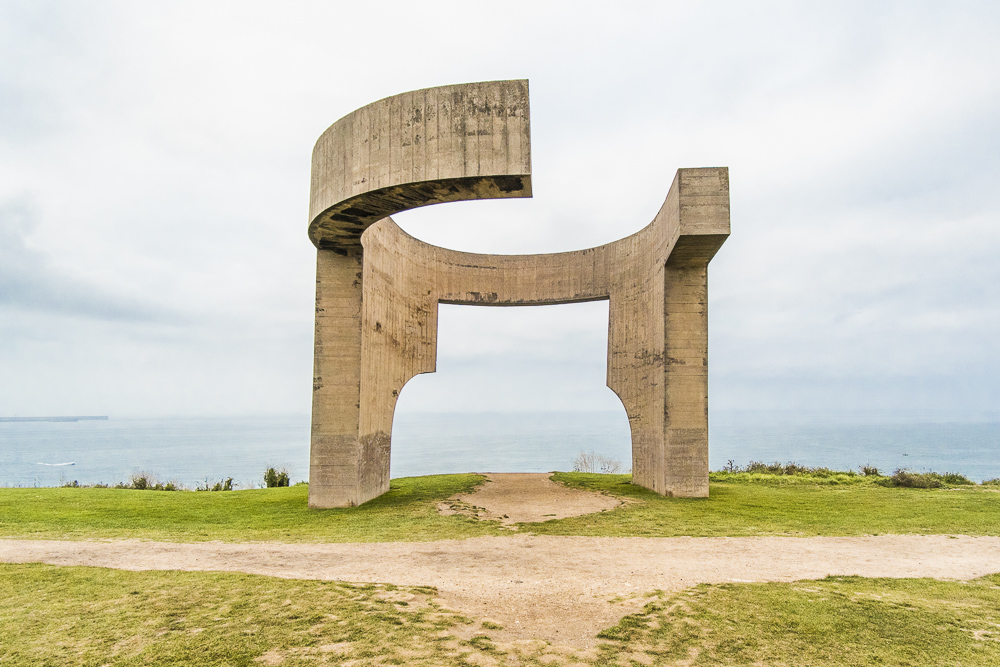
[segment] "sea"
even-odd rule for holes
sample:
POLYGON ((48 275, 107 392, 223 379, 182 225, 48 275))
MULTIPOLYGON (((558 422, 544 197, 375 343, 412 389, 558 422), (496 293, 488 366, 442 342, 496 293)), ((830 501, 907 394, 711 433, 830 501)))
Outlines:
MULTIPOLYGON (((51 487, 65 484, 124 483, 135 473, 147 473, 164 482, 172 481, 191 488, 233 478, 237 488, 260 487, 267 467, 285 468, 294 482, 308 480, 309 415, 250 417, 128 419, 0 422, 0 487, 51 487)), ((977 482, 1000 477, 1000 419, 973 420, 923 419, 918 415, 731 411, 713 413, 710 418, 710 469, 747 465, 750 461, 787 462, 845 470, 870 465, 888 474, 899 468, 917 471, 958 472, 977 482)), ((586 412, 547 412, 543 413, 433 413, 397 414, 393 426, 391 477, 467 472, 541 472, 571 470, 580 453, 595 453, 621 462, 623 472, 631 466, 629 426, 624 413, 586 412)))

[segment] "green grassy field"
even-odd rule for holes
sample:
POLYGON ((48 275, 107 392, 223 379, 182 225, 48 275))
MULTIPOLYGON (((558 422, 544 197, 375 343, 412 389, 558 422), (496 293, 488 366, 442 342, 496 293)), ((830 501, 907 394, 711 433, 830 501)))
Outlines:
POLYGON ((436 503, 460 492, 470 491, 483 477, 469 474, 393 479, 390 492, 359 507, 327 510, 307 509, 307 485, 226 492, 175 492, 96 488, 74 488, 0 489, 0 536, 40 539, 132 538, 174 541, 241 541, 327 542, 422 541, 480 536, 499 532, 495 523, 481 523, 459 516, 441 516, 436 503))
POLYGON ((95 568, 0 564, 0 664, 61 666, 210 665, 564 665, 983 665, 1000 664, 1000 575, 965 582, 945 582, 922 579, 870 579, 839 577, 794 583, 700 585, 675 594, 655 593, 644 610, 603 631, 595 649, 575 651, 531 641, 502 644, 490 638, 491 630, 437 604, 434 589, 278 579, 264 576, 210 572, 133 572, 95 568))
MULTIPOLYGON (((468 474, 393 479, 390 492, 357 508, 312 510, 306 507, 307 486, 224 492, 170 492, 91 488, 0 489, 0 536, 42 539, 134 538, 173 541, 232 541, 332 542, 425 541, 511 534, 494 522, 480 522, 461 516, 440 516, 436 503, 479 484, 481 476, 468 474)), ((630 504, 611 511, 519 527, 520 531, 551 535, 622 536, 692 536, 942 534, 1000 535, 1000 493, 976 486, 936 489, 890 488, 856 476, 838 484, 822 479, 713 474, 709 499, 665 498, 629 483, 629 476, 556 473, 554 479, 567 485, 591 489, 632 500, 630 504)))
POLYGON ((1000 535, 1000 494, 982 487, 973 486, 937 489, 887 488, 858 476, 836 484, 825 478, 713 474, 711 486, 709 499, 665 498, 629 482, 629 475, 591 475, 576 473, 556 473, 552 478, 569 486, 600 491, 636 501, 613 511, 533 525, 532 533, 554 535, 626 536, 700 536, 819 535, 838 536, 892 534, 941 534, 1000 535))
MULTIPOLYGON (((227 665, 402 664, 425 665, 720 665, 975 665, 1000 664, 1000 574, 968 582, 835 578, 797 583, 700 585, 675 594, 653 593, 645 610, 602 632, 597 647, 579 652, 537 641, 502 644, 489 637, 497 630, 439 605, 434 589, 287 580, 260 576, 209 572, 128 572, 95 568, 0 564, 0 665, 227 665)), ((135 538, 174 541, 241 541, 322 542, 418 541, 512 534, 495 523, 438 514, 437 503, 482 481, 478 475, 446 475, 393 480, 390 493, 357 508, 326 510, 306 508, 307 486, 224 492, 170 492, 91 488, 0 489, 0 536, 41 539, 135 538)), ((922 534, 1000 535, 1000 494, 975 484, 936 489, 892 488, 858 475, 786 475, 713 473, 708 499, 667 499, 630 484, 628 476, 556 473, 556 481, 629 499, 626 506, 597 514, 519 526, 520 532, 555 535, 628 536, 700 536, 922 534)))
POLYGON ((779 583, 699 585, 673 595, 660 594, 641 613, 624 618, 617 626, 600 633, 615 644, 604 649, 610 658, 625 654, 637 664, 749 665, 998 665, 1000 656, 1000 574, 966 582, 940 581, 929 579, 867 579, 859 577, 830 577, 820 580, 779 583))

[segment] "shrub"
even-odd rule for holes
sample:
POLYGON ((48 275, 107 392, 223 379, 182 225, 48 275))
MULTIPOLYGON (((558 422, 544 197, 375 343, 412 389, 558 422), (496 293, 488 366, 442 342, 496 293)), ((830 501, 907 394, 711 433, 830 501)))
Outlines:
POLYGON ((264 474, 264 481, 267 488, 282 487, 289 487, 289 477, 288 472, 284 468, 276 469, 273 467, 269 467, 264 474))
POLYGON ((168 491, 173 491, 182 490, 182 486, 174 482, 160 483, 153 474, 146 472, 141 472, 130 475, 130 480, 128 484, 119 483, 114 487, 120 489, 143 490, 168 491))
POLYGON ((975 483, 963 475, 958 473, 947 472, 941 475, 941 479, 945 484, 958 485, 974 485, 975 483))
POLYGON ((144 473, 131 475, 129 486, 135 490, 146 490, 153 487, 154 483, 148 475, 144 473))
POLYGON ((903 469, 896 469, 890 479, 894 486, 910 488, 941 488, 943 485, 940 475, 933 473, 916 473, 903 469))
POLYGON ((984 480, 981 484, 984 486, 1000 486, 1000 478, 992 478, 994 479, 984 480))
POLYGON ((613 458, 591 452, 582 452, 582 450, 574 460, 573 467, 574 472, 592 473, 615 474, 621 473, 623 468, 621 461, 613 458))
POLYGON ((213 486, 206 477, 203 483, 198 485, 195 490, 198 491, 233 491, 233 477, 228 477, 230 478, 216 482, 213 486))
POLYGON ((791 462, 785 463, 775 462, 770 464, 759 461, 751 461, 744 467, 736 466, 731 459, 724 468, 724 472, 737 474, 742 473, 762 474, 791 476, 796 475, 826 478, 838 475, 857 476, 853 471, 837 471, 824 467, 810 467, 791 462))
POLYGON ((892 486, 915 488, 940 488, 945 485, 974 485, 976 484, 960 473, 948 473, 940 474, 935 472, 917 473, 904 469, 897 469, 889 480, 892 486))
MULTIPOLYGON (((940 488, 946 485, 964 485, 975 486, 975 482, 960 473, 951 472, 942 474, 934 472, 918 473, 905 469, 898 469, 889 477, 884 476, 877 467, 867 464, 860 467, 861 475, 872 479, 871 483, 884 487, 931 488, 940 488)), ((838 471, 823 467, 812 468, 794 463, 767 463, 752 460, 746 466, 742 467, 729 460, 720 472, 735 475, 744 474, 811 477, 823 479, 825 483, 835 484, 849 482, 844 477, 859 478, 859 473, 852 471, 838 471)), ((983 485, 1000 486, 1000 478, 984 481, 983 485)), ((860 478, 853 481, 860 482, 860 478)))

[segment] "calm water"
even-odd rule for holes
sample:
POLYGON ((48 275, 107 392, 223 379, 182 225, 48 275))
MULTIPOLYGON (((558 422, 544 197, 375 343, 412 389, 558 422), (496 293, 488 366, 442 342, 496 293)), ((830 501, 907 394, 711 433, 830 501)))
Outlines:
MULTIPOLYGON (((175 480, 189 486, 232 476, 242 488, 259 484, 268 465, 288 468, 294 481, 308 478, 309 417, 292 417, 89 421, 65 423, 35 422, 0 423, 0 486, 54 486, 69 481, 118 483, 137 471, 150 471, 163 481, 175 480)), ((839 419, 803 419, 749 413, 712 415, 709 461, 713 470, 722 468, 730 459, 740 466, 751 460, 792 461, 805 465, 849 469, 870 463, 889 473, 896 468, 959 472, 977 481, 1000 477, 1000 423, 924 423, 839 419)), ((400 414, 393 428, 392 477, 468 471, 540 472, 571 469, 574 457, 581 451, 594 451, 630 463, 628 421, 617 413, 400 414)))

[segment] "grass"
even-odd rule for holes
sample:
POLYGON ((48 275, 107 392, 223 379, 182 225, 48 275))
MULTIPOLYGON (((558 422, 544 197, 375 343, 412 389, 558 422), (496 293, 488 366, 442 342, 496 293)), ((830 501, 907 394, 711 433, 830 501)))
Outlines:
POLYGON ((372 665, 387 657, 405 658, 406 664, 427 665, 444 664, 469 644, 450 635, 450 630, 469 621, 435 603, 435 589, 292 580, 231 573, 173 572, 130 572, 97 568, 36 565, 0 565, 0 664, 71 665, 254 665, 256 659, 287 665, 315 664, 327 658, 337 665, 351 659, 372 665))
POLYGON ((109 488, 0 488, 0 536, 33 539, 145 539, 188 542, 217 540, 228 542, 268 541, 310 542, 430 541, 439 539, 472 537, 499 533, 498 522, 478 522, 462 516, 441 516, 436 509, 437 502, 457 493, 469 491, 483 479, 480 475, 465 474, 393 479, 388 493, 357 508, 314 510, 307 507, 308 485, 214 493, 175 492, 165 493, 109 488))
POLYGON ((941 581, 926 579, 867 579, 859 577, 829 577, 823 580, 782 583, 700 585, 672 595, 660 593, 641 613, 630 616, 599 635, 613 643, 601 650, 608 664, 630 664, 617 659, 624 653, 635 664, 677 664, 704 665, 1000 665, 1000 575, 993 575, 967 582, 941 581))
POLYGON ((602 642, 593 650, 573 651, 539 642, 498 643, 489 637, 496 624, 478 624, 438 604, 435 589, 270 578, 265 576, 209 572, 132 572, 97 568, 0 564, 0 664, 107 666, 195 664, 202 665, 486 665, 494 664, 559 665, 569 662, 592 665, 753 664, 784 665, 1000 665, 1000 574, 967 582, 847 577, 789 583, 700 585, 675 594, 655 593, 645 609, 601 633, 602 642))
POLYGON ((834 536, 889 534, 945 534, 1000 535, 1000 494, 974 487, 929 490, 885 487, 865 481, 866 477, 856 476, 852 483, 831 483, 829 478, 813 480, 806 476, 784 478, 713 473, 713 479, 726 479, 711 483, 709 499, 665 498, 631 483, 628 475, 603 475, 557 472, 552 478, 569 486, 600 491, 637 501, 614 511, 550 521, 530 528, 533 533, 550 535, 639 536, 647 537, 690 536, 823 535, 834 536))
MULTIPOLYGON (((392 480, 390 492, 357 508, 313 510, 306 508, 307 486, 210 493, 153 493, 122 489, 76 488, 0 489, 0 536, 39 539, 151 539, 169 541, 227 541, 336 542, 425 541, 511 534, 494 522, 480 522, 460 515, 440 516, 437 503, 457 493, 468 491, 483 479, 478 475, 442 475, 392 480)), ((696 536, 934 534, 1000 535, 1000 494, 978 486, 931 489, 898 488, 879 485, 886 478, 838 473, 833 475, 749 473, 713 473, 709 499, 666 498, 630 483, 630 476, 557 472, 552 478, 569 486, 599 491, 635 501, 626 506, 601 513, 520 526, 520 531, 551 535, 620 536, 696 536)))

